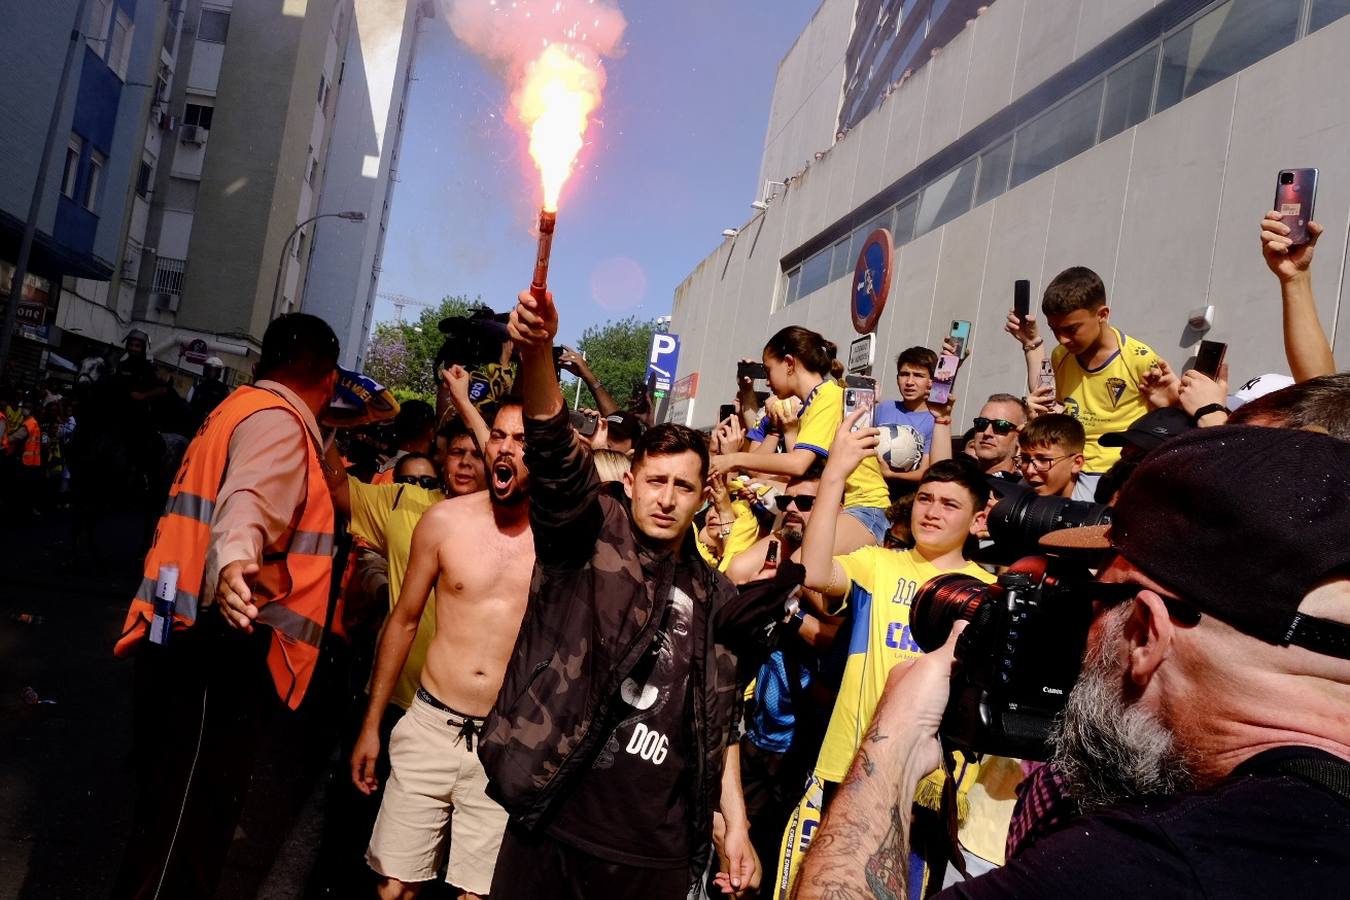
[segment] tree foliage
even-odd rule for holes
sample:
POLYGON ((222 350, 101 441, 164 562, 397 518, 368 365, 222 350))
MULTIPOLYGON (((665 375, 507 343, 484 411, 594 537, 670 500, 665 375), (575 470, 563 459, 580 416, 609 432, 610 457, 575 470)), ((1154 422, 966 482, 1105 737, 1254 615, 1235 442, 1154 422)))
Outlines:
MULTIPOLYGON (((648 365, 648 354, 655 325, 654 321, 629 317, 624 319, 588 327, 583 333, 576 348, 584 353, 589 366, 601 384, 621 407, 628 408, 635 387, 643 383, 648 365)), ((582 387, 581 406, 595 408, 596 404, 589 390, 582 387)), ((575 395, 570 391, 566 394, 569 400, 575 395)))
POLYGON ((434 360, 443 342, 443 336, 438 327, 442 319, 467 314, 482 303, 481 297, 471 301, 466 295, 445 296, 438 306, 423 309, 416 320, 378 323, 375 327, 365 356, 365 372, 389 388, 401 400, 419 398, 435 403, 434 360))
MULTIPOLYGON (((400 401, 416 397, 433 402, 435 397, 434 360, 444 340, 438 326, 441 319, 465 315, 483 303, 481 297, 471 300, 465 295, 444 297, 438 307, 423 309, 416 320, 380 323, 375 326, 365 357, 365 372, 389 388, 400 401)), ((631 317, 587 327, 574 348, 584 353, 593 372, 605 388, 622 407, 628 407, 635 386, 642 383, 646 373, 648 352, 655 327, 655 321, 631 317)), ((593 408, 597 405, 589 390, 583 387, 580 406, 593 408)), ((573 386, 565 390, 569 403, 575 395, 573 386)))

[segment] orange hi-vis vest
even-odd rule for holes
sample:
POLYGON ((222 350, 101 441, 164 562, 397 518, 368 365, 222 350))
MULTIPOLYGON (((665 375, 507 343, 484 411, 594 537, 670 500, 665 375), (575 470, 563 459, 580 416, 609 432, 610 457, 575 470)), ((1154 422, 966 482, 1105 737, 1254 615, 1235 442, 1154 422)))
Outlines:
POLYGON ((40 426, 34 417, 30 416, 24 420, 23 425, 26 431, 26 437, 22 453, 22 465, 26 467, 40 467, 42 462, 41 453, 42 434, 40 426))
MULTIPOLYGON (((154 611, 154 597, 161 564, 177 564, 179 571, 174 631, 190 628, 198 615, 215 506, 228 463, 230 441, 235 428, 252 414, 268 409, 285 409, 305 428, 303 419, 284 398, 266 389, 248 386, 235 390, 206 419, 186 451, 144 565, 143 578, 128 611, 122 634, 114 649, 115 656, 126 657, 147 638, 154 611)), ((279 696, 292 710, 300 704, 315 670, 328 612, 334 543, 334 510, 313 440, 308 458, 306 500, 279 541, 263 549, 260 570, 252 586, 252 601, 258 608, 257 623, 270 626, 272 633, 267 662, 279 696)))

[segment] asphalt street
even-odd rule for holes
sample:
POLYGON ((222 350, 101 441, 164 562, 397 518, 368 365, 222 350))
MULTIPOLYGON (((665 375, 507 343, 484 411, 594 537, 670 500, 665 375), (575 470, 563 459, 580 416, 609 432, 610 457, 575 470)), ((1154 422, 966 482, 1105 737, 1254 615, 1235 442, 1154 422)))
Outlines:
MULTIPOLYGON (((110 653, 139 573, 142 524, 135 515, 114 515, 101 521, 96 533, 103 560, 72 559, 68 515, 54 514, 37 523, 0 521, 0 547, 4 547, 0 593, 0 900, 51 900, 106 897, 122 853, 131 817, 131 663, 110 653), (41 617, 41 621, 19 621, 24 616, 41 617)), ((358 854, 354 862, 356 878, 343 878, 325 892, 306 891, 318 849, 326 794, 337 766, 336 705, 308 704, 297 713, 277 715, 259 756, 247 805, 216 897, 225 898, 373 897, 358 854)))

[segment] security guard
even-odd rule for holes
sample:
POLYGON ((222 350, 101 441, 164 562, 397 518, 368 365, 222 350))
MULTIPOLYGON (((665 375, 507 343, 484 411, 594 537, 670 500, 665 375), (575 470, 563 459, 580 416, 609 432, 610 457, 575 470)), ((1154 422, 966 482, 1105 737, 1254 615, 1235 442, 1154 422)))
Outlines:
POLYGON ((292 313, 273 321, 265 333, 254 385, 237 389, 212 412, 189 446, 173 484, 115 653, 135 656, 134 762, 136 770, 136 808, 131 837, 112 896, 119 898, 207 898, 214 892, 243 806, 255 748, 277 706, 298 707, 312 677, 329 616, 334 516, 324 473, 317 418, 331 399, 337 376, 338 339, 323 319, 292 313), (174 605, 156 607, 157 586, 174 605))

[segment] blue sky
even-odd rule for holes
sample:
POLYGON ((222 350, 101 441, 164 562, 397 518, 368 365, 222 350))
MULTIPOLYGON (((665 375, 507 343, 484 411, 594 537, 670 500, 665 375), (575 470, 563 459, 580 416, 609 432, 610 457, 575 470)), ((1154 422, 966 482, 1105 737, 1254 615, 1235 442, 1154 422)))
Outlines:
MULTIPOLYGON (((562 317, 561 338, 573 341, 586 326, 631 315, 647 318, 669 314, 674 289, 719 242, 722 229, 741 225, 750 215, 777 66, 821 0, 629 0, 620 4, 628 20, 625 55, 609 62, 605 101, 587 137, 590 143, 561 200, 549 281, 562 317)), ((532 274, 535 247, 530 232, 537 217, 538 181, 516 129, 505 116, 508 95, 502 83, 459 44, 442 18, 424 24, 378 289, 434 302, 446 294, 481 295, 495 310, 507 310, 532 274)), ((394 306, 379 299, 374 320, 393 320, 394 306)))

